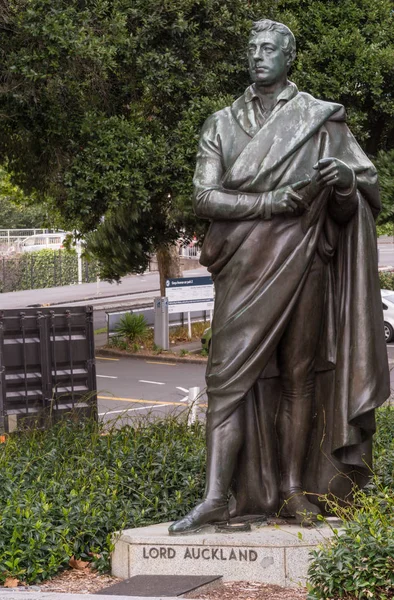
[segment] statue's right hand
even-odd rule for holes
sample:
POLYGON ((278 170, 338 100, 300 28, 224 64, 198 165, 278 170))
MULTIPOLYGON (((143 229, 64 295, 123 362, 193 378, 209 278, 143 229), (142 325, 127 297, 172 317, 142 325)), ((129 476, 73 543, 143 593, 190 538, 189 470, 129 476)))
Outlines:
POLYGON ((290 185, 286 186, 272 192, 272 214, 278 214, 289 213, 291 214, 303 212, 309 210, 309 206, 296 191, 304 187, 310 183, 310 177, 290 185))

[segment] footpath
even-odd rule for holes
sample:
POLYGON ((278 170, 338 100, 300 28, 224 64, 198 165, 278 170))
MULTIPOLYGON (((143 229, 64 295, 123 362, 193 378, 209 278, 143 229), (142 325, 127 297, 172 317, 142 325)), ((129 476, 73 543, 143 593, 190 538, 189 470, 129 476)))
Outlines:
POLYGON ((20 592, 13 590, 8 591, 1 588, 0 593, 0 599, 3 600, 90 600, 140 600, 144 597, 144 600, 179 600, 179 597, 149 597, 117 595, 87 594, 70 594, 47 592, 36 592, 24 591, 20 592))

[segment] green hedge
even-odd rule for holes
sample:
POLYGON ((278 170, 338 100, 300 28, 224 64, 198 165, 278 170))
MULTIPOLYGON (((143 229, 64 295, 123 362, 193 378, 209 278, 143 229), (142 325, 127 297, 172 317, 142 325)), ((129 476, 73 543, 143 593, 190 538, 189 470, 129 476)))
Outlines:
POLYGON ((56 425, 50 430, 12 434, 0 448, 0 582, 12 575, 22 581, 33 583, 52 576, 67 566, 71 556, 91 561, 100 569, 108 569, 112 533, 126 527, 136 527, 175 519, 191 508, 203 492, 205 461, 205 436, 203 426, 198 422, 192 428, 171 417, 166 420, 106 431, 94 422, 76 423, 71 421, 56 425))
MULTIPOLYGON (((3 257, 0 262, 0 292, 6 292, 53 287, 78 283, 78 261, 76 251, 43 249, 39 251, 22 253, 11 257, 3 257)), ((98 273, 97 264, 89 263, 83 259, 82 268, 82 282, 92 282, 96 280, 98 273)))

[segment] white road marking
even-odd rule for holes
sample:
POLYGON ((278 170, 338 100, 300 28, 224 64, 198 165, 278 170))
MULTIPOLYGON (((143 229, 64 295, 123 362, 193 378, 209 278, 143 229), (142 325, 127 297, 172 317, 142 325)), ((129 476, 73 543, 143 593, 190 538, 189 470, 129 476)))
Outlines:
POLYGON ((188 401, 188 396, 183 397, 185 398, 180 399, 180 402, 184 402, 188 401))
POLYGON ((165 383, 161 382, 152 381, 146 380, 139 380, 140 383, 145 383, 157 385, 165 385, 165 383))
POLYGON ((189 390, 182 387, 178 387, 178 386, 175 388, 185 393, 188 393, 189 390))
POLYGON ((111 411, 100 413, 99 412, 98 416, 103 416, 112 414, 116 414, 129 412, 147 410, 145 409, 150 409, 158 407, 162 407, 172 405, 170 404, 156 404, 158 405, 153 405, 130 409, 125 409, 121 410, 111 411))
POLYGON ((112 379, 116 379, 119 377, 115 376, 110 376, 97 374, 97 377, 106 378, 112 379))

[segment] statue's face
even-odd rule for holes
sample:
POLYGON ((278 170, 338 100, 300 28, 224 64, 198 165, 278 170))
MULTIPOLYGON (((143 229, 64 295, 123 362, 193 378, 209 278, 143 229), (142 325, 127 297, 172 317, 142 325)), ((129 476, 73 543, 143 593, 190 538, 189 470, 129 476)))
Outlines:
POLYGON ((251 80, 256 83, 263 85, 270 85, 278 81, 286 75, 288 67, 288 60, 281 48, 283 41, 283 37, 280 33, 273 31, 264 31, 258 33, 249 39, 248 50, 249 69, 251 80))

